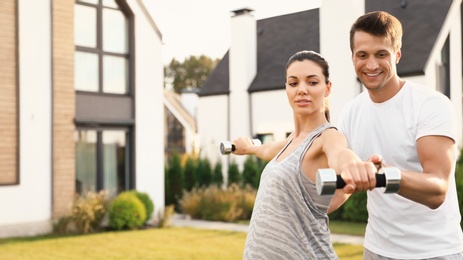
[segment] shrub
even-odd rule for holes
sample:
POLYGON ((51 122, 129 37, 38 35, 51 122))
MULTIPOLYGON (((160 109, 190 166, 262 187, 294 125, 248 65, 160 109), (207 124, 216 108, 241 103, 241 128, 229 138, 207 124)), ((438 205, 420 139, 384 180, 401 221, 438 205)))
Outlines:
POLYGON ((134 193, 130 192, 122 192, 117 196, 111 204, 109 214, 109 221, 110 227, 116 230, 129 229, 135 229, 141 227, 144 223, 145 218, 146 220, 146 210, 143 204, 134 193))
POLYGON ((242 176, 242 182, 244 186, 246 185, 250 185, 255 188, 257 189, 260 176, 258 169, 257 163, 254 156, 248 156, 245 161, 242 176))
POLYGON ((209 186, 212 182, 212 172, 211 165, 209 159, 205 158, 199 160, 198 172, 199 180, 199 186, 209 186))
POLYGON ((367 196, 366 191, 362 191, 354 194, 342 205, 343 209, 342 210, 342 216, 343 220, 353 221, 360 222, 367 222, 368 218, 368 214, 366 206, 367 198, 367 196))
POLYGON ((239 170, 238 165, 235 161, 232 161, 229 166, 228 171, 228 186, 229 186, 235 183, 236 184, 238 184, 240 181, 240 174, 239 170))
POLYGON ((103 219, 108 210, 109 202, 106 191, 102 191, 98 192, 88 192, 83 195, 75 194, 70 210, 70 214, 59 219, 54 223, 53 230, 54 233, 59 234, 75 233, 84 234, 96 232, 100 229, 103 219))
POLYGON ((195 188, 190 192, 186 192, 180 201, 180 204, 183 212, 195 219, 202 219, 220 221, 225 221, 229 222, 244 219, 248 220, 250 217, 254 203, 256 191, 249 186, 242 188, 235 183, 230 186, 226 189, 222 189, 216 185, 212 185, 208 187, 195 188))
POLYGON ((165 194, 169 196, 169 200, 166 200, 166 205, 174 204, 177 210, 178 206, 178 200, 182 197, 183 185, 183 171, 181 163, 181 159, 179 155, 175 153, 170 159, 167 173, 166 178, 168 178, 168 185, 169 185, 168 189, 171 194, 165 194))
POLYGON ((186 191, 191 191, 197 184, 197 161, 194 157, 190 156, 186 159, 186 160, 184 168, 184 182, 183 186, 186 191))
POLYGON ((144 223, 150 219, 154 210, 154 204, 153 202, 147 193, 134 190, 130 192, 133 192, 143 204, 145 208, 146 212, 146 218, 144 221, 144 223))
MULTIPOLYGON (((173 215, 175 211, 174 209, 174 205, 169 205, 165 207, 165 209, 164 213, 162 217, 160 215, 159 220, 158 227, 161 228, 170 226, 170 223, 173 215)), ((161 214, 160 212, 159 214, 161 214)))
POLYGON ((223 181, 222 164, 220 160, 215 164, 214 170, 213 168, 213 173, 212 184, 219 186, 219 187, 223 185, 223 181))

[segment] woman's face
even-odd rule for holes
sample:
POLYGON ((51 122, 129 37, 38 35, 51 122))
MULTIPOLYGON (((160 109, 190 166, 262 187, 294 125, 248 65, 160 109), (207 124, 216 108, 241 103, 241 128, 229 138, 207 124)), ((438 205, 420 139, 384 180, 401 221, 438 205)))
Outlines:
POLYGON ((286 72, 286 91, 289 102, 295 114, 308 115, 318 113, 324 114, 325 109, 324 104, 325 104, 324 99, 329 95, 331 87, 331 82, 325 83, 326 80, 321 67, 315 62, 308 60, 296 61, 289 65, 286 72))

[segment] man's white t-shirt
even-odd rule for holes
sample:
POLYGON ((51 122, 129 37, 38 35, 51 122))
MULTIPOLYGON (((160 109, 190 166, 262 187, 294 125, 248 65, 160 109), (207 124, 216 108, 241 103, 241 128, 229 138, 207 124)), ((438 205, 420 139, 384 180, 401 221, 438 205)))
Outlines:
MULTIPOLYGON (((455 116, 451 101, 441 93, 421 85, 407 81, 400 91, 391 99, 382 103, 373 103, 366 90, 346 105, 341 114, 337 127, 346 137, 352 149, 364 161, 374 154, 382 155, 385 164, 397 167, 403 171, 409 171, 422 172, 422 167, 418 158, 416 142, 420 137, 432 135, 446 136, 455 140, 456 133, 455 116)), ((447 196, 445 202, 438 208, 434 210, 395 194, 384 194, 384 188, 378 188, 367 192, 367 205, 369 217, 364 242, 364 247, 373 252, 390 258, 413 259, 421 259, 458 253, 463 251, 463 238, 460 222, 461 218, 455 183, 455 174, 450 177, 447 196)), ((455 153, 455 162, 457 154, 457 147, 455 153)))

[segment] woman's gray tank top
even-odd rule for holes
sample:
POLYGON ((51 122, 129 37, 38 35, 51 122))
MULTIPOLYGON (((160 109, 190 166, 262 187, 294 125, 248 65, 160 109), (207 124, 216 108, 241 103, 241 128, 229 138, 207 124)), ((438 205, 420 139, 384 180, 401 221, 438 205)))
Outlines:
MULTIPOLYGON (((330 240, 330 232, 328 226, 328 218, 326 210, 331 198, 318 200, 318 202, 323 201, 326 205, 322 210, 317 207, 311 196, 318 195, 313 191, 309 193, 304 185, 303 179, 304 175, 301 169, 301 164, 305 154, 315 139, 325 130, 332 127, 328 122, 313 131, 306 138, 293 152, 281 161, 277 162, 276 158, 286 149, 289 143, 282 149, 276 157, 269 162, 262 173, 248 232, 244 252, 243 259, 286 259, 305 259, 338 259, 330 240)), ((315 190, 314 182, 309 188, 315 190)))

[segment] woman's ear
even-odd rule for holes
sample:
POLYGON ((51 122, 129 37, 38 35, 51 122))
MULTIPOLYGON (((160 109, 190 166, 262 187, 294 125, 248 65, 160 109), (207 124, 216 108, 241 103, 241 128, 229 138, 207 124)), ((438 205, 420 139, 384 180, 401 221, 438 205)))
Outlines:
POLYGON ((326 86, 325 98, 326 97, 328 97, 331 91, 332 84, 330 80, 326 86))

